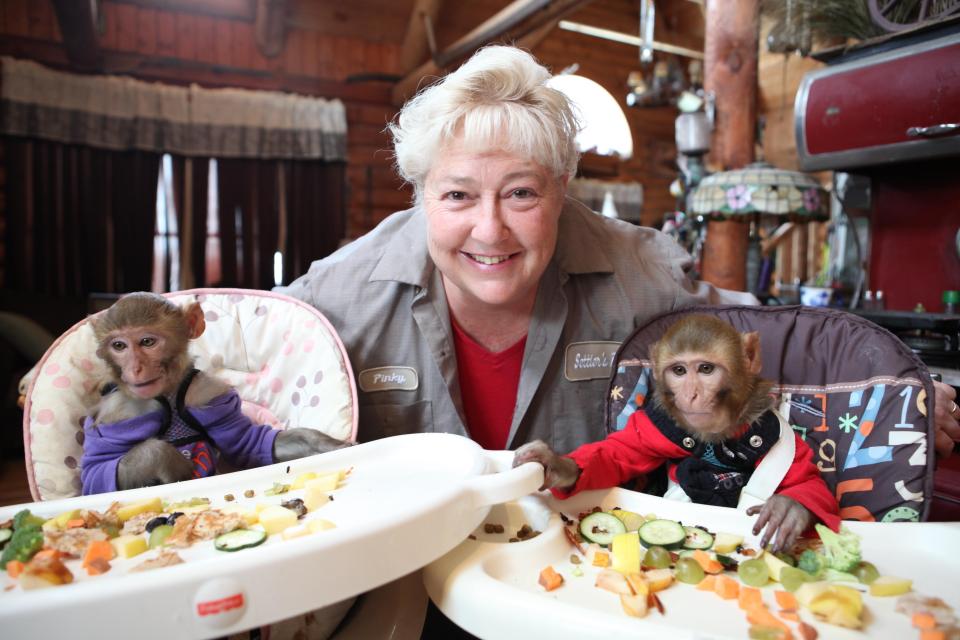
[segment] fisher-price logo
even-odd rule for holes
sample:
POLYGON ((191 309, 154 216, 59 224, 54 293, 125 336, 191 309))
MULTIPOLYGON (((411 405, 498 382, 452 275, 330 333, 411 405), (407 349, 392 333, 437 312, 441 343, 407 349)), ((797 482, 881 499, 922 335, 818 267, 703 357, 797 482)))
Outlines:
POLYGON ((197 603, 197 615, 202 616, 217 615, 235 609, 244 607, 244 598, 242 593, 238 593, 224 598, 197 603))

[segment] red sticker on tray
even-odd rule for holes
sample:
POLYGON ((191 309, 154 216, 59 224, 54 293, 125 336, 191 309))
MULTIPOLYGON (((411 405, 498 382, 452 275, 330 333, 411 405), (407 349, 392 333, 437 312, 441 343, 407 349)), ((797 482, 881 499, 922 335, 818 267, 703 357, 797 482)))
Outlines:
POLYGON ((197 615, 202 616, 220 614, 236 608, 242 608, 244 605, 244 598, 242 593, 238 593, 221 599, 197 603, 197 615))

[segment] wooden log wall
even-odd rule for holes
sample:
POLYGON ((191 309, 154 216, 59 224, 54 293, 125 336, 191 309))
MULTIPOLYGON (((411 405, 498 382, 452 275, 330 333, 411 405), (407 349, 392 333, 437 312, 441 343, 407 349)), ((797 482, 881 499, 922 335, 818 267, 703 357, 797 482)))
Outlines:
MULTIPOLYGON (((347 110, 348 126, 349 236, 359 237, 392 212, 409 206, 410 193, 393 172, 390 141, 383 128, 397 111, 390 101, 391 83, 383 78, 403 76, 399 58, 403 33, 383 25, 406 24, 411 4, 373 0, 352 0, 350 11, 328 0, 290 0, 285 43, 279 55, 267 59, 256 47, 254 25, 256 3, 248 0, 222 0, 194 3, 183 0, 103 0, 100 5, 104 27, 99 42, 106 72, 177 84, 197 83, 204 86, 286 91, 344 100, 347 110)), ((644 186, 643 224, 655 224, 676 205, 667 188, 676 175, 673 133, 676 108, 624 109, 634 136, 634 158, 613 166, 609 179, 640 181, 644 186)), ((555 72, 579 63, 579 73, 599 82, 620 101, 627 94, 626 74, 638 68, 638 48, 556 29, 535 47, 532 52, 555 72)), ((0 5, 0 53, 34 60, 61 70, 70 67, 50 0, 1 0, 0 5)), ((508 0, 478 0, 474 2, 445 2, 437 18, 437 45, 440 50, 507 5, 508 0)), ((656 39, 693 48, 702 48, 703 25, 697 4, 677 0, 658 13, 656 39)), ((633 34, 638 32, 637 3, 632 0, 596 0, 567 19, 633 34)))

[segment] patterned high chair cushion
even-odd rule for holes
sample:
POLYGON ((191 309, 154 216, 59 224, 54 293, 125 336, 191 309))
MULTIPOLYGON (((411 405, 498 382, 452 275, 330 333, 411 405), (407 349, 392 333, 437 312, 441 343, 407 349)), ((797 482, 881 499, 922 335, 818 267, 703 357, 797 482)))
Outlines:
MULTIPOLYGON (((355 441, 357 428, 356 391, 353 375, 344 347, 332 326, 317 310, 293 298, 265 291, 230 289, 196 289, 166 295, 180 305, 197 299, 203 310, 207 327, 202 336, 191 342, 190 350, 197 367, 220 377, 236 388, 243 402, 244 411, 254 422, 279 428, 304 427, 318 429, 338 439, 355 441)), ((39 501, 79 496, 84 418, 99 401, 99 390, 108 378, 106 365, 96 355, 96 346, 91 324, 86 318, 57 339, 39 362, 29 388, 24 413, 24 436, 27 472, 33 497, 39 501)))
POLYGON ((608 432, 623 429, 630 414, 647 401, 651 390, 649 347, 672 324, 687 313, 704 313, 725 319, 740 331, 759 331, 763 377, 775 382, 780 398, 779 409, 802 439, 814 450, 814 460, 839 502, 841 515, 844 519, 895 521, 925 519, 930 508, 934 452, 932 444, 933 387, 925 364, 892 333, 862 318, 839 310, 799 306, 785 307, 714 306, 685 309, 660 316, 641 327, 619 347, 604 412, 608 432))

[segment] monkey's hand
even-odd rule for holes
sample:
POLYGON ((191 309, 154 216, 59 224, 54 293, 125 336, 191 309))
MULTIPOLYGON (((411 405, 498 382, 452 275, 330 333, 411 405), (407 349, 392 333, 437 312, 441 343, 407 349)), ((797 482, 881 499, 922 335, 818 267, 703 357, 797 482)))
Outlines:
POLYGON ((117 486, 119 490, 159 485, 193 479, 193 463, 186 458, 171 443, 155 439, 148 439, 132 447, 120 460, 117 470, 117 486))
POLYGON ((557 455, 544 441, 537 440, 521 446, 516 450, 512 466, 516 467, 528 462, 539 462, 544 468, 544 483, 539 489, 557 488, 567 489, 575 485, 580 474, 580 469, 572 459, 557 455))
POLYGON ((352 446, 352 443, 341 441, 334 438, 317 430, 306 428, 294 428, 279 432, 273 444, 273 457, 275 462, 285 462, 290 460, 352 446))
POLYGON ((773 496, 762 505, 756 505, 747 509, 746 514, 751 515, 760 513, 753 528, 753 534, 757 535, 764 529, 760 547, 766 548, 769 543, 773 542, 773 550, 776 552, 788 550, 800 535, 814 524, 816 520, 814 515, 797 501, 787 496, 778 494, 773 496))

